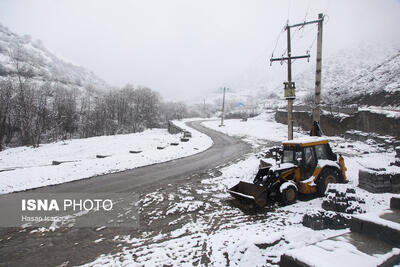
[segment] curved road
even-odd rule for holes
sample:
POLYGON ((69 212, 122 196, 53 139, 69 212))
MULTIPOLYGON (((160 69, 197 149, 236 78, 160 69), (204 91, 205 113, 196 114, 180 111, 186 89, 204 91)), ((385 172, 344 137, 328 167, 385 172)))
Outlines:
POLYGON ((200 121, 186 123, 187 125, 211 137, 214 143, 212 147, 207 150, 191 156, 166 162, 111 174, 104 175, 57 185, 49 186, 33 190, 33 192, 53 193, 68 192, 78 192, 93 193, 108 192, 106 193, 136 192, 141 189, 157 186, 186 178, 194 173, 208 170, 238 158, 246 153, 250 152, 250 146, 240 140, 202 126, 200 121))
MULTIPOLYGON (((146 218, 146 214, 142 214, 140 228, 136 230, 128 227, 112 228, 105 228, 99 232, 97 228, 81 228, 77 227, 59 228, 54 231, 39 232, 33 233, 32 229, 10 228, 0 228, 0 266, 74 266, 93 261, 101 254, 115 253, 121 250, 113 240, 115 236, 133 235, 135 232, 148 231, 158 235, 160 231, 169 231, 172 226, 168 226, 168 222, 162 221, 150 225, 146 218), (103 241, 98 243, 100 237, 103 241)), ((154 165, 134 169, 118 173, 95 177, 52 186, 48 186, 32 190, 29 192, 54 193, 93 193, 154 192, 164 185, 170 184, 193 183, 186 179, 194 174, 198 177, 234 160, 251 151, 250 146, 239 140, 201 126, 200 122, 192 122, 187 125, 210 136, 214 143, 212 147, 205 151, 188 157, 154 165)), ((176 218, 172 215, 166 219, 176 220, 176 218)))

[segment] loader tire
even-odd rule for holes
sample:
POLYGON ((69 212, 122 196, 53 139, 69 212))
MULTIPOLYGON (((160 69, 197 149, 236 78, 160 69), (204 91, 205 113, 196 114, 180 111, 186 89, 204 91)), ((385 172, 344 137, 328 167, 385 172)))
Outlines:
POLYGON ((338 176, 337 171, 333 170, 327 170, 323 172, 318 180, 317 185, 318 196, 324 196, 328 185, 330 183, 336 183, 339 181, 339 177, 338 176))
POLYGON ((282 203, 286 205, 290 205, 296 202, 297 198, 297 188, 294 186, 288 186, 288 187, 284 189, 281 193, 281 199, 282 203))

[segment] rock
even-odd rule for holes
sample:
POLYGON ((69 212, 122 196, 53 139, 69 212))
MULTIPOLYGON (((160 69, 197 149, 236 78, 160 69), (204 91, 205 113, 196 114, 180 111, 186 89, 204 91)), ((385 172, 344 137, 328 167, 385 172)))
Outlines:
POLYGON ((399 166, 400 168, 400 160, 396 160, 396 161, 390 163, 390 166, 399 166))
POLYGON ((323 200, 322 205, 322 209, 307 212, 303 217, 303 225, 314 230, 331 229, 343 229, 349 227, 350 224, 351 214, 365 213, 363 209, 362 209, 360 204, 365 203, 365 201, 357 196, 355 188, 353 188, 343 184, 329 184, 328 186, 326 195, 323 200))
POLYGON ((342 212, 340 213, 353 214, 362 213, 365 211, 361 208, 360 203, 365 203, 365 201, 357 196, 355 189, 342 184, 329 184, 327 189, 327 193, 323 200, 322 204, 322 208, 327 211, 342 212))
POLYGON ((192 134, 190 132, 186 131, 184 131, 184 133, 183 137, 186 138, 191 138, 192 136, 192 134))
POLYGON ((304 226, 310 228, 314 230, 333 229, 344 229, 349 227, 351 216, 349 215, 331 211, 318 210, 310 212, 304 215, 302 223, 304 226))
POLYGON ((96 158, 104 158, 109 157, 112 155, 96 155, 96 158))

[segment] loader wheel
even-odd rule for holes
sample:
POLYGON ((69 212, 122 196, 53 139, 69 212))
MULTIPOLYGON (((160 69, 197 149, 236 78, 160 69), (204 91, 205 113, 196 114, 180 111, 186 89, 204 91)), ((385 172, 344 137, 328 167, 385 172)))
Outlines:
POLYGON ((282 202, 286 205, 290 205, 296 202, 297 198, 297 190, 295 186, 289 186, 283 190, 281 194, 281 198, 282 202))
POLYGON ((325 192, 329 183, 337 183, 338 181, 338 177, 337 172, 333 171, 328 171, 322 175, 318 180, 317 184, 317 188, 319 196, 324 196, 325 194, 325 192))

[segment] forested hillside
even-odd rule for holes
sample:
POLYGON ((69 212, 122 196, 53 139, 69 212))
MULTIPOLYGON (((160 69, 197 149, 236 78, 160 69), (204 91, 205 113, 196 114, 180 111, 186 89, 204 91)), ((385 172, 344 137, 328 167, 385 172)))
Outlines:
POLYGON ((76 66, 61 59, 46 49, 41 41, 33 41, 30 36, 19 36, 0 24, 0 151, 4 146, 29 145, 37 146, 41 143, 70 138, 83 138, 92 136, 109 135, 120 133, 137 132, 149 128, 164 126, 168 120, 182 117, 187 114, 186 106, 182 103, 163 103, 159 94, 150 88, 127 85, 122 88, 111 87, 91 72, 82 67, 76 66))

